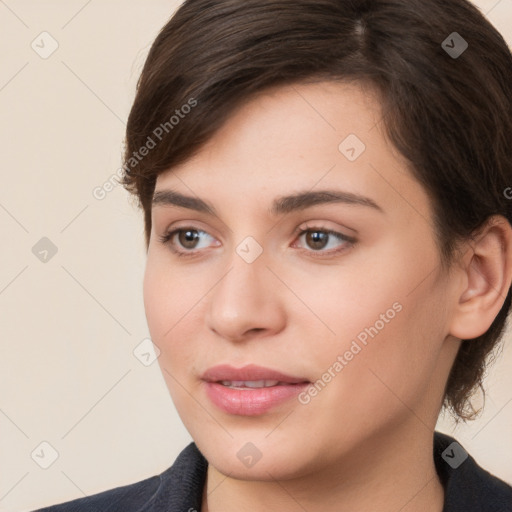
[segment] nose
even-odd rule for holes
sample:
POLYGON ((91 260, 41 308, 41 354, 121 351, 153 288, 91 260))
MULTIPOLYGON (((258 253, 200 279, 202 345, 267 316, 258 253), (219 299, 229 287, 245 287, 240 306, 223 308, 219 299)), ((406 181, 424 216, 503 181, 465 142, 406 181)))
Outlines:
POLYGON ((263 253, 255 261, 248 263, 235 250, 228 264, 228 268, 209 294, 209 302, 206 315, 206 325, 218 335, 231 341, 243 341, 249 338, 275 335, 285 327, 285 312, 282 293, 284 293, 283 286, 267 266, 268 262, 263 253))

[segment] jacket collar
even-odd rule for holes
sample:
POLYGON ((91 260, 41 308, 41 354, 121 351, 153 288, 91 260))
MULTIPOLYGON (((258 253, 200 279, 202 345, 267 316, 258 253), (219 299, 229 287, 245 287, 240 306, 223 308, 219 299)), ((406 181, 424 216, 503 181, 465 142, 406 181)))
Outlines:
MULTIPOLYGON (((512 487, 483 469, 474 460, 455 439, 445 434, 435 431, 434 436, 433 451, 435 467, 445 491, 445 498, 443 512, 512 512, 512 487)), ((206 478, 208 463, 193 441, 181 452, 173 465, 160 475, 161 483, 149 504, 138 512, 169 511, 199 512, 201 508, 203 490, 206 478)))

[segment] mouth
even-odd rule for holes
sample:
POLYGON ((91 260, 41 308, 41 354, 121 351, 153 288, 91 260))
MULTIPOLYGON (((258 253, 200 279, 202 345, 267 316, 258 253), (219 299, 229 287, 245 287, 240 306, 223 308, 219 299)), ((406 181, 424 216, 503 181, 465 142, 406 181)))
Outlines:
POLYGON ((205 391, 207 396, 215 406, 225 413, 240 416, 253 416, 263 414, 285 403, 305 389, 311 382, 302 377, 295 377, 270 369, 253 365, 249 365, 238 369, 225 364, 208 369, 202 376, 205 386, 205 391))
POLYGON ((292 383, 273 380, 244 381, 233 381, 225 380, 217 382, 217 383, 229 388, 234 389, 256 389, 272 387, 277 386, 282 386, 297 385, 301 383, 292 383))
POLYGON ((222 384, 256 388, 280 385, 296 384, 309 382, 307 378, 293 376, 271 369, 252 364, 239 368, 228 365, 220 365, 212 367, 205 371, 201 377, 204 380, 208 382, 217 382, 222 384))

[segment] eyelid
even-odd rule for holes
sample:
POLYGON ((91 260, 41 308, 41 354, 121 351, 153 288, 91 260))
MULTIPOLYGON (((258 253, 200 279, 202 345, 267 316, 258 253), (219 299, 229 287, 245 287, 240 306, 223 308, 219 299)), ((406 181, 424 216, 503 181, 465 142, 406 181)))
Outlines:
MULTIPOLYGON (((322 221, 319 221, 315 223, 311 223, 309 220, 308 222, 301 224, 296 228, 294 229, 293 234, 301 233, 305 231, 322 231, 334 233, 340 235, 344 238, 349 239, 355 241, 356 239, 355 237, 336 230, 338 228, 331 228, 324 225, 322 221)), ((354 229, 350 231, 355 231, 354 229)))

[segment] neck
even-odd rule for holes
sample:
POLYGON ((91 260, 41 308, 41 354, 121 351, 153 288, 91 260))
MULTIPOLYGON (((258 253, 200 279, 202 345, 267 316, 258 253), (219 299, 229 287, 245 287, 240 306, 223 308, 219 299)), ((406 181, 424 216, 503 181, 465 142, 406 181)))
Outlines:
POLYGON ((379 432, 373 439, 365 441, 364 446, 358 447, 329 467, 316 467, 296 478, 281 480, 275 478, 265 481, 239 480, 222 474, 209 464, 204 490, 201 512, 262 512, 270 510, 285 512, 304 510, 311 512, 366 512, 373 509, 382 512, 443 512, 444 490, 435 470, 433 455, 432 432, 418 421, 415 429, 405 432, 379 432))

